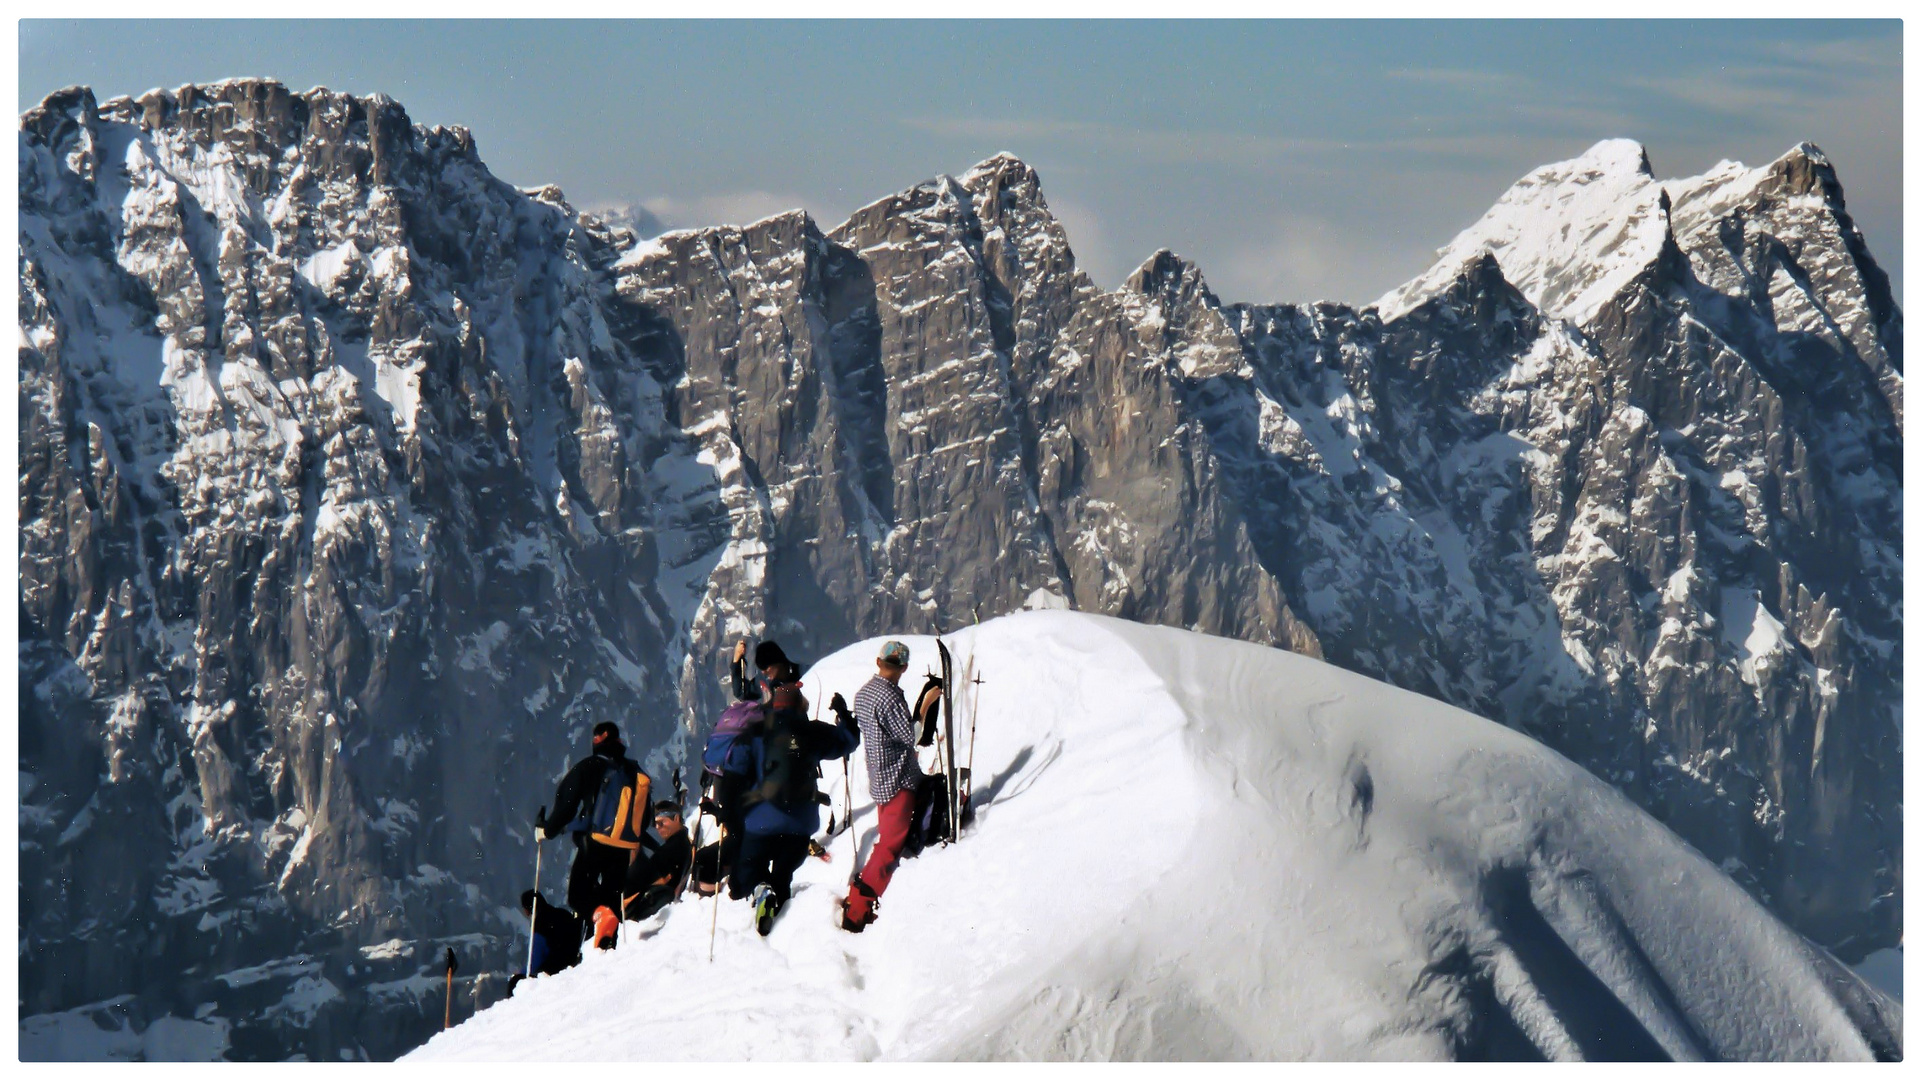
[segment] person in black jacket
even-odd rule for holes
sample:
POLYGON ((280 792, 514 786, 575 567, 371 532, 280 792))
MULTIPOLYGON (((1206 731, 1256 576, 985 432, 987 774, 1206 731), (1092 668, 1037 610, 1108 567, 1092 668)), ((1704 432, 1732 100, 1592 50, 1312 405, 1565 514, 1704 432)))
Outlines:
POLYGON ((670 800, 663 800, 654 807, 654 823, 661 840, 652 852, 637 857, 629 868, 623 897, 626 918, 630 920, 646 919, 679 895, 692 859, 692 849, 679 806, 670 800))
POLYGON ((521 913, 532 918, 535 936, 532 946, 532 969, 539 974, 553 974, 579 963, 582 938, 579 918, 567 909, 554 905, 536 891, 529 889, 521 895, 521 913))
POLYGON ((772 709, 767 727, 748 744, 749 751, 738 764, 739 774, 749 780, 742 822, 746 833, 730 882, 729 894, 733 899, 752 898, 758 932, 768 934, 774 917, 790 896, 792 875, 809 854, 809 839, 820 828, 819 766, 822 761, 845 757, 859 746, 860 730, 852 724, 834 724, 807 720, 803 704, 797 709, 772 709))
POLYGON ((603 721, 594 728, 592 753, 570 769, 558 786, 553 816, 539 823, 545 839, 567 832, 572 836, 577 849, 567 888, 567 905, 588 920, 600 905, 618 913, 629 864, 638 850, 648 805, 649 779, 626 755, 615 724, 603 721), (607 821, 595 822, 595 814, 604 810, 607 821), (615 783, 609 782, 608 770, 616 770, 615 783))
MULTIPOLYGON (((532 974, 554 975, 580 962, 582 935, 579 918, 566 909, 554 906, 535 890, 530 889, 522 893, 520 908, 522 915, 532 919, 534 935, 530 946, 532 974)), ((509 980, 508 993, 510 997, 519 982, 528 976, 529 972, 515 972, 509 980)))
POLYGON ((779 644, 765 639, 754 649, 754 665, 761 674, 750 679, 747 674, 745 662, 747 643, 743 638, 737 644, 731 664, 732 687, 735 699, 741 701, 759 701, 771 708, 792 708, 800 699, 797 692, 800 682, 800 667, 788 658, 779 644))
MULTIPOLYGON (((805 717, 806 703, 799 690, 800 671, 776 641, 763 640, 753 650, 753 663, 759 674, 750 678, 747 669, 748 642, 741 638, 733 652, 730 668, 733 697, 738 701, 762 703, 770 714, 778 708, 788 720, 805 717)), ((697 879, 704 894, 711 893, 722 879, 733 874, 738 854, 747 832, 741 819, 746 810, 744 789, 751 779, 736 774, 717 777, 709 791, 705 787, 708 777, 703 773, 704 795, 700 809, 712 814, 721 828, 718 842, 704 846, 700 852, 697 879)))

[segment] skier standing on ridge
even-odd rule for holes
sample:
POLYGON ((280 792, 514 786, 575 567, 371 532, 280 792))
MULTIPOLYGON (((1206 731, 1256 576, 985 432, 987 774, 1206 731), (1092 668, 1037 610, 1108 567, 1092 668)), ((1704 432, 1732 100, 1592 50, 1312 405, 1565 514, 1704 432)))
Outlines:
POLYGON ((745 746, 746 753, 730 758, 731 770, 748 781, 741 802, 745 809, 741 819, 745 833, 731 877, 729 895, 735 899, 752 896, 757 931, 768 934, 775 916, 789 898, 793 873, 808 856, 811 837, 820 827, 819 764, 824 759, 843 758, 859 746, 860 732, 852 726, 808 720, 798 681, 783 681, 773 686, 765 726, 745 746))
MULTIPOLYGON (((864 740, 871 797, 878 810, 879 838, 861 874, 851 882, 844 904, 841 928, 858 934, 875 920, 878 900, 892 878, 910 834, 916 807, 916 791, 924 782, 915 753, 917 727, 898 684, 907 667, 910 652, 904 643, 890 640, 883 645, 876 660, 877 673, 857 692, 853 710, 864 740)), ((924 722, 929 710, 937 706, 941 690, 937 686, 924 694, 920 706, 924 722)))
POLYGON ((649 805, 650 780, 626 754, 616 724, 604 721, 594 727, 592 753, 569 770, 558 786, 553 817, 536 822, 543 838, 550 839, 564 832, 571 834, 577 849, 567 888, 567 905, 591 921, 602 906, 618 911, 629 865, 638 849, 649 805))

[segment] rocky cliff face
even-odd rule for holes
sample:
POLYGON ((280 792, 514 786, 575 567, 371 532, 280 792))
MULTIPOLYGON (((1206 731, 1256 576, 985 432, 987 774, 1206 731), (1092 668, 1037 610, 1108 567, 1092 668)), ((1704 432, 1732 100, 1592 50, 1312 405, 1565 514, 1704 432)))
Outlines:
MULTIPOLYGON (((1030 169, 1006 155, 876 202, 827 232, 803 213, 647 239, 490 177, 464 131, 418 127, 393 102, 240 81, 99 103, 80 88, 55 95, 21 119, 22 996, 24 1027, 116 1009, 145 1031, 188 1024, 235 1056, 387 1056, 424 1038, 440 1005, 439 949, 455 943, 466 971, 511 963, 533 810, 592 722, 616 719, 662 786, 722 702, 723 651, 736 636, 766 634, 811 657, 865 634, 942 629, 1030 604, 1060 604, 1306 651, 1521 727, 1622 787, 1810 935, 1847 955, 1900 939, 1900 315, 1817 150, 1664 184, 1629 143, 1531 173, 1420 278, 1369 308, 1222 305, 1194 267, 1163 251, 1112 294, 1082 275, 1030 169)), ((463 978, 458 1011, 496 991, 463 978)))
POLYGON ((415 127, 395 103, 248 81, 97 104, 84 89, 57 94, 22 118, 21 472, 23 1012, 35 1013, 132 993, 147 1012, 238 1023, 232 1049, 244 1054, 395 1052, 419 1037, 373 1007, 420 996, 404 954, 456 935, 512 936, 537 790, 598 719, 671 727, 678 694, 667 672, 674 618, 658 594, 653 498, 629 458, 683 438, 663 421, 662 396, 608 326, 607 246, 550 193, 516 192, 485 173, 465 132, 415 127))

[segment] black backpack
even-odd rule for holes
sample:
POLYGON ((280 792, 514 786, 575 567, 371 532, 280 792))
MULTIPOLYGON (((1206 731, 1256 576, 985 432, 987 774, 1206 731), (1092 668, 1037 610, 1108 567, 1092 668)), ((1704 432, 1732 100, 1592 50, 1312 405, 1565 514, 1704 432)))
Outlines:
POLYGON ((794 809, 817 802, 818 763, 801 747, 801 732, 796 724, 775 724, 762 737, 762 757, 759 781, 746 800, 750 803, 771 802, 780 807, 794 809))

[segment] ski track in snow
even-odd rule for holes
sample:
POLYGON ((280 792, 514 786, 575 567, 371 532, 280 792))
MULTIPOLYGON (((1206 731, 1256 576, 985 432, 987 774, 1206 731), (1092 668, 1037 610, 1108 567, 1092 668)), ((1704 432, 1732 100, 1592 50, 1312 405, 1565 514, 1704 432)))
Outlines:
MULTIPOLYGON (((809 859, 796 878, 796 895, 768 938, 755 936, 746 902, 722 901, 708 961, 714 902, 687 899, 628 931, 628 942, 556 977, 544 977, 417 1050, 406 1060, 1141 1058, 1180 1059, 1409 1059, 1532 1047, 1553 1057, 1865 1059, 1899 1046, 1900 1006, 1776 921, 1701 856, 1601 782, 1522 735, 1442 704, 1294 654, 1234 641, 1071 612, 1011 615, 947 637, 957 665, 976 664, 988 710, 977 731, 977 822, 962 842, 904 862, 865 935, 838 931, 832 899, 844 891, 852 843, 845 832, 831 839, 832 865, 809 859)), ((878 639, 842 649, 805 676, 810 697, 852 696, 869 674, 878 639)), ((859 841, 871 845, 874 822, 858 750, 851 759, 859 841)), ((915 655, 903 685, 911 698, 936 655, 931 637, 903 637, 915 655)), ((840 770, 828 763, 822 787, 840 803, 840 770)))

